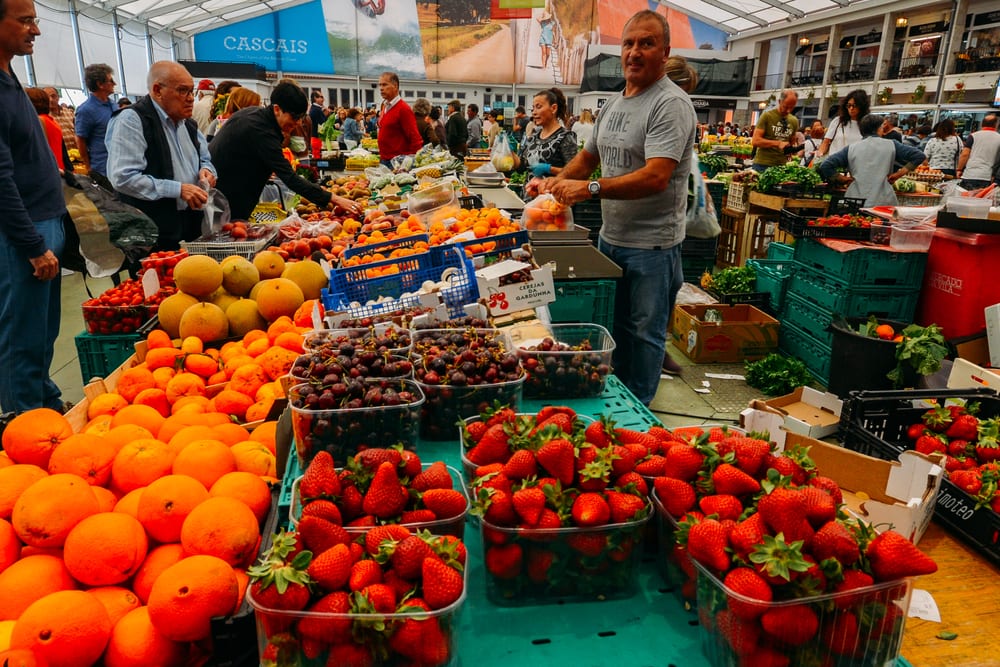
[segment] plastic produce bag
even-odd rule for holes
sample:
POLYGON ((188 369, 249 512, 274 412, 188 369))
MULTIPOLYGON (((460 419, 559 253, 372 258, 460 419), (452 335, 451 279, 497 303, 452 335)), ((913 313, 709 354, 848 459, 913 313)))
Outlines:
POLYGON ((504 172, 511 172, 514 168, 514 157, 509 143, 506 139, 506 134, 501 133, 495 142, 491 152, 491 163, 497 171, 504 172))
POLYGON ((694 238, 707 239, 715 238, 721 234, 721 230, 712 198, 708 196, 704 179, 700 173, 692 170, 691 177, 692 192, 689 193, 689 200, 686 219, 686 236, 694 238))
POLYGON ((202 237, 211 238, 217 233, 221 231, 222 227, 230 221, 231 217, 230 207, 227 199, 222 192, 214 188, 207 188, 208 198, 202 209, 203 213, 202 228, 201 226, 202 237))
POLYGON ((532 231, 561 231, 572 230, 574 226, 572 208, 558 202, 553 195, 546 193, 536 197, 526 204, 522 212, 522 222, 525 229, 532 231))

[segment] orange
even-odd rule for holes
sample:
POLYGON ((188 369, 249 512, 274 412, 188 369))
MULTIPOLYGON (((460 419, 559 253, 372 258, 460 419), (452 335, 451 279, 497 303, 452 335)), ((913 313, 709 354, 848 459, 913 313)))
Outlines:
POLYGON ((111 476, 111 465, 117 451, 114 445, 108 442, 102 437, 91 434, 81 433, 70 436, 54 451, 49 461, 48 470, 49 474, 69 473, 80 477, 92 486, 105 486, 111 476))
MULTIPOLYGON (((9 649, 5 650, 0 650, 0 665, 7 667, 48 667, 48 663, 42 657, 27 649, 9 649)), ((0 625, 9 623, 12 632, 14 621, 3 621, 0 625)), ((8 645, 10 631, 8 633, 8 645)))
POLYGON ((253 405, 254 399, 247 395, 235 390, 229 389, 224 389, 213 398, 217 411, 218 411, 236 418, 242 422, 246 416, 247 409, 253 405))
POLYGON ((114 415, 109 413, 97 416, 87 422, 79 431, 79 432, 102 436, 111 430, 111 423, 114 415))
POLYGON ((156 376, 156 371, 163 369, 174 369, 183 353, 179 350, 172 347, 162 347, 148 350, 145 360, 145 366, 153 373, 154 379, 156 376))
POLYGON ((209 355, 202 353, 194 353, 185 355, 184 362, 184 369, 203 378, 207 378, 216 373, 219 369, 218 361, 209 355))
POLYGON ((21 549, 21 544, 10 522, 0 519, 0 573, 7 569, 10 565, 17 561, 20 555, 21 549))
POLYGON ((75 589, 77 585, 60 557, 49 555, 29 555, 14 563, 0 574, 0 620, 13 620, 18 618, 29 605, 52 592, 75 589))
POLYGON ((274 343, 275 345, 294 352, 299 355, 304 354, 303 345, 303 336, 297 332, 287 331, 278 335, 274 343))
POLYGON ((163 571, 186 557, 182 546, 178 543, 159 545, 149 551, 145 560, 135 574, 132 584, 132 589, 143 603, 147 603, 154 583, 163 571))
POLYGON ((229 388, 249 396, 253 397, 259 389, 270 381, 270 379, 263 367, 256 363, 242 365, 236 369, 230 377, 229 388))
POLYGON ((109 512, 113 511, 118 502, 118 497, 110 490, 104 487, 98 486, 92 486, 91 489, 97 499, 99 508, 99 512, 109 512))
POLYGON ((148 608, 141 607, 128 612, 113 628, 104 657, 104 667, 144 667, 150 665, 161 667, 171 667, 185 664, 187 651, 185 646, 169 639, 156 628, 151 621, 148 608))
POLYGON ((264 330, 254 329, 245 334, 242 340, 243 347, 245 348, 254 342, 261 339, 265 339, 269 336, 264 330))
POLYGON ((196 641, 206 639, 211 636, 211 618, 226 615, 234 608, 238 595, 238 583, 231 566, 221 559, 207 555, 193 555, 167 568, 154 582, 148 602, 149 615, 154 627, 165 636, 174 641, 196 641))
POLYGON ((149 485, 153 481, 169 473, 174 459, 174 454, 167 444, 155 439, 142 439, 133 441, 121 448, 115 457, 112 467, 112 488, 124 493, 149 485))
POLYGON ((179 372, 167 383, 166 392, 169 402, 174 403, 180 398, 186 396, 204 396, 206 387, 204 379, 194 373, 186 372, 179 372))
POLYGON ((12 632, 11 647, 32 649, 46 659, 50 667, 75 667, 92 664, 98 661, 106 646, 112 630, 111 621, 103 605, 93 596, 83 591, 74 590, 51 593, 30 605, 19 618, 12 632))
POLYGON ((143 365, 134 367, 123 371, 118 380, 116 391, 127 401, 131 404, 136 395, 144 389, 155 387, 156 385, 155 379, 150 369, 143 365))
POLYGON ((20 539, 26 544, 45 548, 62 546, 67 536, 74 526, 85 518, 98 512, 98 501, 87 482, 79 477, 69 474, 56 474, 40 479, 23 491, 13 507, 11 522, 20 539))
POLYGON ((14 464, 0 469, 0 519, 9 519, 16 501, 23 491, 39 480, 49 475, 45 470, 35 465, 25 464, 14 464))
POLYGON ((171 406, 167 399, 166 393, 164 389, 157 387, 142 390, 135 398, 134 405, 146 405, 153 408, 165 418, 169 416, 171 411, 171 406))
POLYGON ((113 428, 125 424, 130 424, 140 426, 147 429, 151 433, 156 436, 164 421, 164 417, 156 409, 146 405, 130 405, 120 410, 115 414, 111 424, 113 428))
POLYGON ((137 519, 138 513, 138 505, 144 490, 148 487, 142 486, 127 493, 121 497, 115 505, 113 511, 126 514, 131 516, 137 519))
POLYGON ((273 344, 277 337, 282 333, 296 330, 296 326, 290 316, 286 315, 282 315, 276 319, 269 326, 267 330, 267 335, 269 340, 273 344))
POLYGON ((204 351, 204 344, 202 340, 196 336, 187 336, 182 340, 180 350, 185 353, 191 354, 192 353, 200 353, 204 351))
POLYGON ((245 414, 245 422, 250 423, 260 421, 265 419, 270 415, 276 400, 272 397, 265 397, 254 402, 247 410, 245 414))
POLYGON ((171 367, 163 367, 161 368, 157 368, 152 371, 156 383, 156 387, 160 389, 165 390, 168 383, 176 374, 176 370, 171 367))
POLYGON ((120 394, 114 393, 106 393, 97 396, 90 400, 87 409, 87 415, 88 419, 93 419, 98 416, 108 414, 112 415, 120 409, 129 404, 120 394))
POLYGON ((9 422, 2 436, 2 448, 15 463, 33 464, 45 469, 53 450, 73 433, 73 428, 63 415, 53 409, 39 408, 22 413, 9 422))
POLYGON ((171 449, 177 454, 188 445, 198 440, 215 439, 215 434, 214 427, 203 425, 182 426, 180 430, 170 437, 168 443, 171 449))
POLYGON ((247 505, 254 514, 259 524, 262 523, 271 506, 271 492, 266 482, 259 476, 249 472, 237 472, 226 473, 216 481, 209 490, 209 495, 213 497, 228 497, 237 499, 247 505))
POLYGON ((195 507, 209 497, 209 493, 201 482, 187 475, 170 474, 154 481, 145 489, 139 501, 137 513, 138 520, 152 538, 163 544, 180 541, 181 527, 184 520, 195 507))
POLYGON ((6 453, 7 452, 0 451, 0 468, 9 467, 15 465, 15 464, 6 453))
POLYGON ((173 462, 172 473, 180 475, 188 475, 199 481, 208 489, 221 477, 226 473, 236 471, 236 465, 235 458, 228 446, 220 441, 212 439, 205 439, 192 442, 178 452, 173 462))
POLYGON ((114 446, 116 453, 126 444, 134 440, 147 439, 154 439, 154 434, 144 427, 134 424, 122 424, 111 429, 103 436, 105 441, 112 444, 114 446))
POLYGON ((276 478, 276 462, 274 454, 270 451, 264 443, 252 440, 248 440, 234 445, 230 448, 236 460, 237 471, 253 473, 262 477, 276 478))
POLYGON ((266 338, 262 338, 253 341, 253 342, 246 345, 247 354, 252 357, 256 358, 270 348, 271 342, 266 338))
POLYGON ((173 348, 173 342, 168 334, 163 329, 153 329, 147 336, 146 341, 148 350, 160 348, 173 348))
POLYGON ((277 419, 265 422, 254 428, 249 439, 258 441, 266 445, 272 453, 276 453, 276 439, 277 419))
POLYGON ((231 356, 225 359, 223 369, 228 379, 232 378, 237 369, 248 364, 255 364, 256 360, 251 356, 246 353, 245 349, 241 348, 241 354, 231 356))
POLYGON ((296 353, 282 347, 274 346, 269 349, 257 358, 257 362, 264 370, 267 374, 270 380, 275 380, 283 376, 288 374, 299 355, 296 353))
POLYGON ((234 615, 239 612, 243 602, 250 583, 250 578, 245 569, 234 569, 234 573, 237 579, 239 590, 236 605, 232 613, 234 615))
POLYGON ((238 424, 230 422, 222 424, 216 425, 212 427, 214 438, 231 447, 237 443, 249 439, 249 433, 246 428, 238 424))
POLYGON ((258 522, 254 514, 246 504, 234 498, 221 497, 211 497, 195 507, 185 520, 181 530, 181 543, 187 554, 205 554, 220 558, 232 566, 244 566, 251 563, 255 557, 260 536, 258 522))
POLYGON ((127 588, 119 586, 103 586, 88 589, 87 592, 93 596, 105 607, 113 626, 129 612, 142 606, 142 602, 135 593, 127 588))
POLYGON ((206 396, 199 395, 197 396, 187 396, 181 397, 171 405, 171 415, 176 415, 187 408, 191 411, 198 412, 204 412, 209 400, 206 396))
POLYGON ((80 521, 70 532, 65 541, 63 557, 67 567, 75 579, 88 586, 108 586, 122 583, 134 574, 145 558, 148 548, 148 539, 141 523, 136 519, 124 513, 107 512, 94 514, 80 521))

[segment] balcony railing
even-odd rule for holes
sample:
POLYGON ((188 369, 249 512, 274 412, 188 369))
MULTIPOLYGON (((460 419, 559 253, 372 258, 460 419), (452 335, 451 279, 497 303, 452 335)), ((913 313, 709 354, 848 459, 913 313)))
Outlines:
POLYGON ((831 80, 837 83, 841 83, 861 81, 873 81, 874 71, 872 66, 859 65, 854 67, 832 68, 831 80))
POLYGON ((790 81, 792 86, 820 85, 823 81, 823 71, 801 71, 799 72, 793 72, 790 81))
POLYGON ((900 60, 897 67, 891 68, 888 78, 893 79, 918 78, 918 77, 936 75, 937 56, 927 56, 929 57, 905 58, 900 60))
POLYGON ((1000 69, 1000 49, 995 47, 991 48, 974 48, 955 53, 955 74, 965 73, 994 71, 1000 69))
POLYGON ((754 81, 754 90, 758 91, 763 90, 769 90, 780 89, 784 87, 785 74, 770 74, 768 75, 758 75, 754 81))

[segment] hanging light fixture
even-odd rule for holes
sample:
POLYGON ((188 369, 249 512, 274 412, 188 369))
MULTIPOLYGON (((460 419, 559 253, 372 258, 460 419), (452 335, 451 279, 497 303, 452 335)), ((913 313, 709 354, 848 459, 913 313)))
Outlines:
POLYGON ((758 108, 763 111, 767 107, 767 103, 766 101, 762 101, 758 103, 758 108))
POLYGON ((803 36, 799 38, 798 42, 800 46, 807 46, 810 44, 810 40, 807 36, 803 36))
POLYGON ((908 19, 904 16, 901 16, 896 19, 896 28, 903 28, 907 27, 908 23, 908 19))

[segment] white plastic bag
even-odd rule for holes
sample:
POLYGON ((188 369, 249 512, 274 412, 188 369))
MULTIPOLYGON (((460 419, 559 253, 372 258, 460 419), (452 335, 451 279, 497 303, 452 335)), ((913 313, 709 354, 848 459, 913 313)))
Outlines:
POLYGON ((568 231, 574 228, 573 214, 571 207, 559 203, 552 194, 547 193, 539 195, 526 204, 522 212, 522 225, 525 229, 535 231, 568 231))
POLYGON ((696 171, 692 169, 691 178, 693 190, 687 211, 686 224, 686 236, 694 238, 707 239, 715 238, 721 234, 721 230, 712 198, 708 196, 707 189, 702 175, 696 171))

